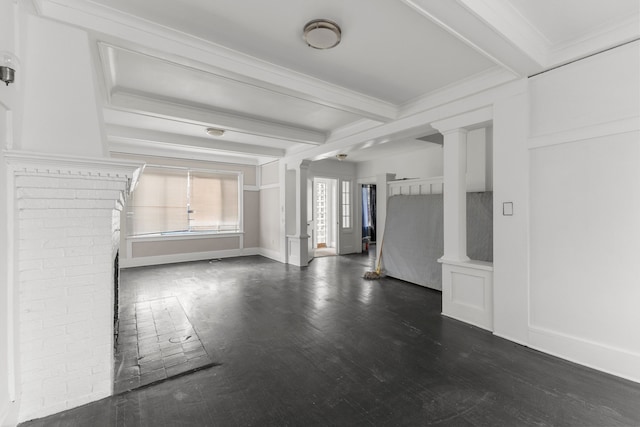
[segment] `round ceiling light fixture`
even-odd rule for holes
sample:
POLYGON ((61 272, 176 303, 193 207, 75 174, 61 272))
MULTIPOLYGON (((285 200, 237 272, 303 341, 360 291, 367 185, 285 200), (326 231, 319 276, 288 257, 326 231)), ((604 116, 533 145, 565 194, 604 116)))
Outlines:
POLYGON ((224 129, 214 128, 210 127, 206 129, 206 133, 211 136, 216 137, 220 137, 224 135, 225 131, 224 129))
POLYGON ((347 154, 343 153, 340 153, 336 155, 336 158, 340 161, 342 161, 346 159, 347 158, 347 154))
POLYGON ((341 40, 341 29, 335 22, 325 19, 316 19, 305 24, 303 32, 303 40, 311 47, 317 49, 329 49, 338 45, 341 40))

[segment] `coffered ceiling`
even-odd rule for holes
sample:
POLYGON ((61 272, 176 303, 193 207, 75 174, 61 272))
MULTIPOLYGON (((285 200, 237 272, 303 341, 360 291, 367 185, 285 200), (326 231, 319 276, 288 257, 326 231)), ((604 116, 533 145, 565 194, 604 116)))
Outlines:
MULTIPOLYGON (((430 143, 424 136, 436 132, 427 126, 409 129, 388 126, 433 105, 433 99, 453 100, 465 91, 475 92, 518 79, 638 38, 640 31, 638 0, 334 0, 310 1, 291 0, 36 0, 41 15, 88 29, 91 38, 97 73, 100 79, 107 136, 112 152, 143 153, 217 159, 247 163, 261 163, 307 151, 313 159, 331 155, 343 142, 352 159, 373 157, 377 146, 391 143, 397 150, 412 149, 430 143), (334 21, 342 28, 341 44, 330 50, 311 49, 302 39, 303 24, 320 17, 334 21), (225 130, 223 137, 213 137, 206 134, 208 126, 225 130)), ((381 153, 389 154, 389 144, 381 153)))

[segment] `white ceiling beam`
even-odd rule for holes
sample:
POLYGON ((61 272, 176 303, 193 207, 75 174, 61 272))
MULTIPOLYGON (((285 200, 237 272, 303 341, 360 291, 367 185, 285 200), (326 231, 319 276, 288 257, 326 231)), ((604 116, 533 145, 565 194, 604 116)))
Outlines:
POLYGON ((159 157, 184 159, 241 164, 246 165, 257 165, 269 160, 274 161, 271 157, 262 157, 234 155, 224 151, 209 150, 170 144, 154 143, 143 141, 134 142, 113 140, 115 141, 109 141, 109 152, 113 155, 131 155, 149 157, 159 157))
POLYGON ((492 0, 458 0, 465 8, 482 20, 495 31, 513 44, 520 50, 529 56, 538 64, 546 66, 549 61, 549 52, 551 45, 549 41, 526 19, 519 13, 511 3, 492 0))
MULTIPOLYGON (((544 69, 544 62, 539 51, 540 47, 538 41, 526 40, 530 34, 523 33, 518 37, 519 45, 510 39, 511 34, 505 34, 496 28, 488 24, 484 17, 480 17, 479 13, 488 14, 490 10, 494 17, 500 14, 489 7, 470 9, 466 6, 467 0, 453 1, 429 0, 401 0, 416 11, 441 27, 477 51, 496 63, 520 76, 527 76, 544 69)), ((504 30, 503 26, 496 25, 504 30)))
POLYGON ((294 163, 303 160, 317 160, 333 156, 338 153, 347 151, 351 149, 365 148, 372 145, 383 144, 393 139, 402 138, 416 137, 432 133, 433 129, 430 124, 437 121, 442 120, 472 111, 482 109, 493 104, 496 100, 526 92, 527 79, 519 79, 519 80, 458 100, 387 123, 350 135, 329 140, 322 146, 308 148, 303 151, 288 154, 283 161, 294 163))
POLYGON ((38 0, 40 13, 44 16, 81 27, 99 34, 101 38, 107 41, 130 46, 134 45, 139 52, 148 49, 148 53, 174 62, 191 61, 188 65, 196 67, 205 65, 220 75, 250 84, 258 83, 263 87, 284 94, 344 111, 353 113, 375 120, 388 121, 396 118, 398 109, 395 105, 342 87, 325 82, 200 39, 85 0, 38 0))
POLYGON ((218 112, 152 99, 148 97, 135 95, 128 93, 120 93, 116 87, 111 96, 111 109, 147 115, 174 121, 181 121, 185 123, 198 124, 204 127, 215 127, 233 131, 244 134, 262 136, 300 143, 318 145, 325 142, 326 136, 322 133, 253 119, 249 119, 226 113, 218 112))
POLYGON ((212 138, 201 138, 192 136, 180 135, 169 133, 144 129, 140 129, 123 126, 113 125, 106 125, 107 136, 110 141, 117 141, 123 143, 131 143, 144 142, 179 145, 218 151, 223 151, 238 154, 247 154, 255 156, 264 156, 278 158, 285 156, 285 150, 277 148, 248 144, 226 141, 222 139, 212 138))

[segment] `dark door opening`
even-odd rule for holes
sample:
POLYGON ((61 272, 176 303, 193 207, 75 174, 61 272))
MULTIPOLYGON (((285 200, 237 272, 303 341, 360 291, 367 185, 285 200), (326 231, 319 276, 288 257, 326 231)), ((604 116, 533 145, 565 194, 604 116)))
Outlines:
POLYGON ((362 228, 363 250, 370 243, 376 243, 376 184, 364 184, 362 187, 362 228))

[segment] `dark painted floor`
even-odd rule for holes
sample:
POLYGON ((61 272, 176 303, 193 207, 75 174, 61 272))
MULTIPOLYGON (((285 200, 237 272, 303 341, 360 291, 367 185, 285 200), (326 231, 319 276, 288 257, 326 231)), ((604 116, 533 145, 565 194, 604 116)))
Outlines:
POLYGON ((128 286, 120 292, 121 300, 118 325, 119 329, 114 362, 114 393, 119 393, 155 383, 163 380, 208 366, 213 363, 185 313, 177 297, 173 296, 140 301, 133 297, 134 286, 128 286))
POLYGON ((210 356, 219 366, 100 401, 47 418, 22 424, 28 426, 417 426, 431 425, 464 426, 640 426, 640 385, 557 359, 496 337, 484 331, 441 316, 440 293, 389 278, 373 281, 362 280, 362 274, 374 266, 366 256, 316 258, 308 268, 300 269, 257 257, 124 270, 120 279, 137 302, 176 296, 210 356))

